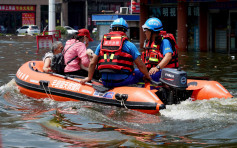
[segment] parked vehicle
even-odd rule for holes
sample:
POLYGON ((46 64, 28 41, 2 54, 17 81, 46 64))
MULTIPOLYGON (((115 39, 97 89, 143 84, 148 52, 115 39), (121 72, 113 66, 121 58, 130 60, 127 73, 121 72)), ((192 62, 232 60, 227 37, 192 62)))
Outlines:
POLYGON ((24 26, 23 26, 16 30, 16 34, 22 34, 35 35, 40 34, 40 31, 37 25, 26 25, 24 26))
POLYGON ((63 27, 67 30, 67 34, 74 34, 78 32, 78 31, 69 26, 65 26, 63 27))
POLYGON ((95 34, 97 33, 97 28, 93 28, 92 33, 95 34))
POLYGON ((7 33, 7 28, 6 28, 2 25, 0 25, 0 33, 5 33, 3 34, 7 33))

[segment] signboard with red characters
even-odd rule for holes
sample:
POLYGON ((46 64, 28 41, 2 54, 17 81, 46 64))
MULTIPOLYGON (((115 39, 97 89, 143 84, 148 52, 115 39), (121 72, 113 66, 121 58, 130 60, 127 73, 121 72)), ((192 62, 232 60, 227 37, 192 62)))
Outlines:
POLYGON ((38 35, 36 36, 37 44, 37 54, 39 50, 41 48, 51 48, 52 44, 54 41, 58 41, 61 37, 61 33, 60 30, 56 30, 52 31, 45 31, 44 30, 43 35, 38 35))
POLYGON ((0 5, 0 11, 36 11, 36 6, 30 5, 0 5))
POLYGON ((34 25, 35 23, 35 13, 22 13, 22 26, 27 25, 34 25))

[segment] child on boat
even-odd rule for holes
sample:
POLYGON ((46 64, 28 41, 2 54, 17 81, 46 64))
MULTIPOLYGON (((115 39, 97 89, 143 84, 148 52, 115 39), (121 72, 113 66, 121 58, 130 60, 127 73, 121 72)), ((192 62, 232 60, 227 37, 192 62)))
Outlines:
POLYGON ((61 41, 56 41, 52 44, 51 51, 49 52, 47 52, 43 58, 44 63, 43 70, 43 71, 47 73, 48 72, 52 71, 51 68, 51 63, 53 56, 57 54, 62 52, 63 46, 63 45, 61 41))

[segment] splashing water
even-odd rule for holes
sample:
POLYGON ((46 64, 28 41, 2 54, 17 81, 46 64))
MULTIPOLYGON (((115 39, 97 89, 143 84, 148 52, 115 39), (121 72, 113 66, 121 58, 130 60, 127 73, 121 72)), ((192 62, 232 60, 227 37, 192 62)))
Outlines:
POLYGON ((182 104, 172 105, 168 105, 166 110, 160 110, 161 114, 167 117, 174 119, 184 120, 197 119, 209 119, 222 120, 224 116, 225 117, 228 117, 229 120, 231 120, 235 121, 237 115, 231 114, 232 112, 236 112, 237 110, 237 100, 236 98, 222 99, 214 98, 210 100, 201 100, 193 101, 187 100, 180 103, 182 104))

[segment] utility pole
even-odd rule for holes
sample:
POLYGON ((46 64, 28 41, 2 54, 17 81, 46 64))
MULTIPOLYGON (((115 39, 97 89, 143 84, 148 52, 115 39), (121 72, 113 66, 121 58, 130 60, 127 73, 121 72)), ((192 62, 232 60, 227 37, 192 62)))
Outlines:
POLYGON ((88 0, 85 0, 85 28, 88 29, 88 0))
MULTIPOLYGON (((55 0, 49 0, 49 15, 48 13, 49 17, 49 20, 48 29, 49 27, 48 31, 52 31, 55 30, 55 0)), ((49 32, 50 36, 51 35, 54 34, 49 32)))

